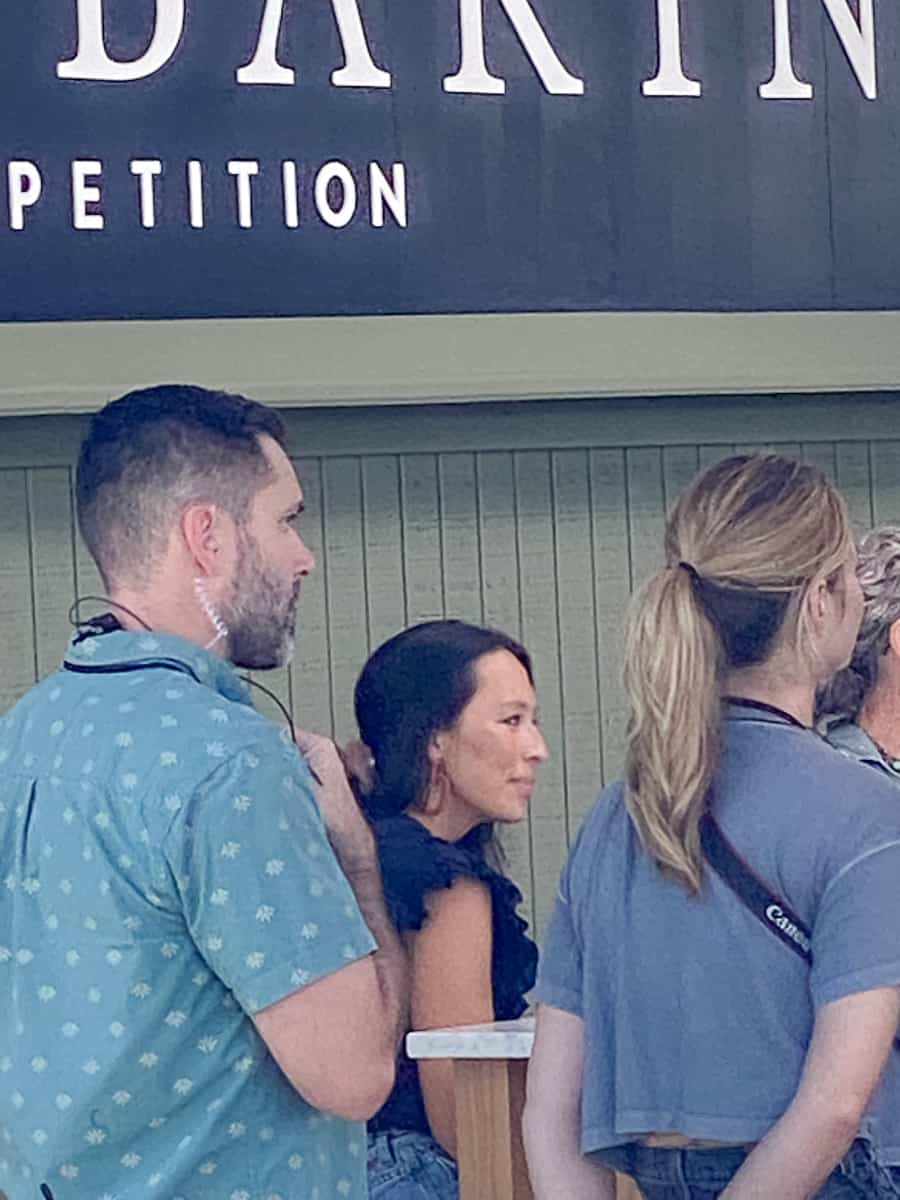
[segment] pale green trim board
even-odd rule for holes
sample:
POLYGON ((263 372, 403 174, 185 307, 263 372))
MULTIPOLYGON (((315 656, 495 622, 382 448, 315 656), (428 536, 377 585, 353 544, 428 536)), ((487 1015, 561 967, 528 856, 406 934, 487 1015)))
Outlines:
POLYGON ((187 381, 239 390, 278 406, 415 404, 460 401, 720 394, 889 390, 900 387, 900 312, 721 314, 679 313, 575 313, 194 321, 0 324, 0 414, 13 415, 91 411, 131 387, 164 381, 187 381))

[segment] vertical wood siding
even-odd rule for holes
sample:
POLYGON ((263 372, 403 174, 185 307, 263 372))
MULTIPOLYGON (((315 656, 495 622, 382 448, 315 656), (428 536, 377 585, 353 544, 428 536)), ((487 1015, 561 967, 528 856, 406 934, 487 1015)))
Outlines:
MULTIPOLYGON (((616 776, 622 764, 626 709, 620 675, 623 618, 630 593, 660 564, 665 510, 697 470, 733 450, 732 443, 606 446, 593 428, 580 447, 544 449, 536 427, 532 447, 484 451, 461 449, 309 455, 295 460, 307 500, 303 529, 318 559, 317 569, 304 586, 296 656, 290 667, 261 679, 291 709, 298 724, 353 737, 352 690, 358 669, 371 649, 408 623, 445 615, 492 623, 521 638, 533 655, 543 724, 551 751, 526 823, 503 831, 509 870, 523 888, 527 912, 540 934, 551 908, 565 851, 602 782, 616 776)), ((33 466, 24 461, 0 470, 0 615, 5 633, 0 648, 0 702, 5 708, 57 663, 68 638, 67 612, 75 595, 100 591, 98 574, 74 530, 71 464, 33 466)), ((741 448, 773 447, 818 463, 842 488, 858 525, 900 520, 900 440, 739 443, 741 448)), ((259 706, 281 721, 277 708, 263 695, 259 706)))

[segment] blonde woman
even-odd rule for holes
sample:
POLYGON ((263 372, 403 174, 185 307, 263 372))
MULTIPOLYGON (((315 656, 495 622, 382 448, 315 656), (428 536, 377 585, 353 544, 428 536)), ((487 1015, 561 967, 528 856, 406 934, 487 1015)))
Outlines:
POLYGON ((900 1195, 889 1168, 900 1161, 900 1057, 892 1048, 900 1010, 900 812, 894 787, 857 763, 838 756, 811 730, 815 688, 849 661, 860 622, 862 602, 844 503, 818 469, 776 456, 735 456, 705 471, 679 500, 667 523, 665 567, 639 592, 630 615, 625 652, 631 714, 624 781, 608 786, 584 824, 565 870, 539 973, 539 1014, 525 1118, 526 1143, 537 1200, 614 1200, 614 1169, 630 1174, 648 1200, 798 1200, 900 1195), (731 846, 731 858, 768 899, 761 909, 706 861, 710 831, 731 846))

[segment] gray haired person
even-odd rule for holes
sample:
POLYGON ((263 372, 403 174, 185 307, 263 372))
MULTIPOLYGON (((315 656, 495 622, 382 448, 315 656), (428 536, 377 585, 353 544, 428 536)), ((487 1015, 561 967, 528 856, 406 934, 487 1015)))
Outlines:
POLYGON ((900 526, 884 525, 871 530, 859 541, 857 571, 864 595, 864 615, 851 662, 831 680, 819 698, 820 727, 828 741, 845 755, 873 766, 900 784, 900 526))

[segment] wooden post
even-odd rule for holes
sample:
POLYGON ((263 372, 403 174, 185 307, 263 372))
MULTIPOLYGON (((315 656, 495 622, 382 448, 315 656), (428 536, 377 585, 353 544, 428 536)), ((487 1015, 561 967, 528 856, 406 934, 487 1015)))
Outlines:
MULTIPOLYGON (((456 1105, 457 1153, 460 1175, 460 1200, 533 1200, 521 1135, 521 1118, 524 1105, 527 1059, 456 1059, 454 1063, 454 1088, 456 1105)), ((630 1178, 617 1174, 616 1200, 642 1200, 640 1191, 630 1178)))
POLYGON ((525 1160, 521 1134, 521 1115, 524 1103, 527 1062, 523 1060, 488 1059, 461 1059, 454 1061, 458 1163, 460 1168, 460 1195, 465 1200, 533 1200, 525 1160))

